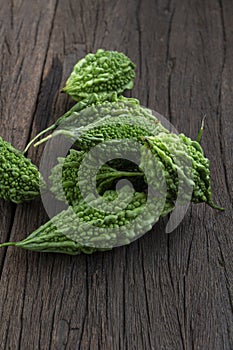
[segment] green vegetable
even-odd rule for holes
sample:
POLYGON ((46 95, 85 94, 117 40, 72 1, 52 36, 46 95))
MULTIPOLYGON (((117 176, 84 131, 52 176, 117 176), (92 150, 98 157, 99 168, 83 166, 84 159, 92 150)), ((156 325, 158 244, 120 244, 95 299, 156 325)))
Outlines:
POLYGON ((70 95, 74 100, 79 101, 90 96, 91 94, 96 93, 101 94, 105 96, 115 92, 118 94, 122 94, 125 90, 133 88, 133 81, 135 77, 135 65, 129 58, 122 53, 115 51, 106 51, 99 49, 95 54, 89 53, 74 66, 73 71, 67 81, 63 91, 70 95))
MULTIPOLYGON (((74 205, 82 199, 82 195, 79 188, 80 184, 85 193, 89 193, 93 190, 90 186, 92 175, 91 170, 95 170, 95 163, 92 168, 90 165, 82 175, 82 180, 78 179, 80 166, 86 155, 86 152, 71 149, 68 156, 66 158, 58 157, 58 163, 52 170, 49 178, 51 182, 51 190, 57 198, 62 201, 67 201, 70 205, 74 205)), ((143 178, 143 173, 138 170, 118 170, 106 164, 101 167, 96 176, 96 185, 97 193, 102 194, 107 190, 114 189, 117 181, 121 179, 127 179, 132 183, 135 177, 143 178)))
MULTIPOLYGON (((166 179, 167 189, 167 205, 173 205, 177 197, 179 186, 182 186, 181 201, 190 200, 187 196, 188 189, 193 187, 192 197, 191 200, 195 203, 205 202, 214 208, 222 210, 222 209, 213 203, 210 180, 209 160, 205 157, 202 149, 199 143, 190 139, 183 134, 178 135, 171 133, 161 133, 157 136, 145 138, 145 147, 150 149, 157 159, 164 167, 164 175, 166 179)), ((148 166, 147 154, 142 151, 142 158, 141 165, 148 166)))
MULTIPOLYGON (((54 124, 42 131, 28 143, 24 151, 25 154, 29 148, 36 140, 47 132, 51 131, 57 128, 64 120, 72 115, 76 117, 76 113, 91 105, 100 104, 106 101, 114 102, 120 99, 127 100, 126 98, 117 96, 124 92, 124 90, 132 88, 135 75, 134 70, 135 66, 125 54, 114 51, 105 51, 100 49, 94 54, 89 54, 84 58, 77 62, 72 73, 67 81, 66 86, 63 90, 73 97, 78 102, 67 112, 57 120, 54 124)), ((128 99, 133 101, 135 99, 128 99)))
MULTIPOLYGON (((121 52, 99 50, 94 54, 89 54, 76 64, 63 90, 78 102, 52 125, 38 134, 26 147, 24 153, 35 140, 49 131, 56 130, 35 144, 36 146, 58 135, 63 135, 73 140, 78 151, 72 149, 66 158, 58 158, 58 164, 50 171, 51 190, 59 200, 66 200, 70 206, 32 233, 24 241, 3 243, 0 246, 15 246, 34 251, 63 253, 75 255, 83 252, 89 254, 99 250, 107 250, 120 245, 128 244, 150 229, 159 218, 171 212, 178 203, 182 205, 190 201, 197 203, 204 202, 215 208, 223 210, 213 203, 210 181, 209 161, 205 156, 199 143, 204 129, 204 119, 196 142, 182 134, 178 135, 173 134, 163 127, 159 120, 154 117, 149 109, 141 107, 139 101, 120 96, 125 90, 133 87, 135 65, 121 52), (123 151, 131 152, 133 160, 136 153, 139 157, 138 166, 125 159, 120 159, 123 151), (119 188, 118 181, 126 178, 132 183, 135 191, 126 186, 119 188), (92 155, 92 148, 99 144, 102 152, 92 155), (115 157, 109 157, 113 154, 106 141, 112 141, 115 157), (93 191, 93 179, 96 185, 93 191), (106 156, 110 161, 105 162, 106 156)), ((0 198, 19 203, 33 198, 39 194, 39 171, 22 153, 14 149, 11 145, 0 138, 0 198)))
POLYGON ((159 120, 155 118, 150 110, 140 106, 137 100, 121 97, 118 101, 114 102, 106 101, 102 103, 98 103, 70 116, 60 127, 60 129, 56 130, 52 134, 38 142, 35 146, 36 146, 51 138, 62 134, 74 140, 76 145, 82 150, 87 150, 100 142, 115 139, 130 139, 142 143, 142 138, 147 135, 156 135, 162 132, 168 133, 169 131, 163 127, 159 120))
POLYGON ((18 204, 32 199, 36 197, 40 194, 39 177, 39 172, 36 166, 32 164, 30 160, 25 157, 21 152, 17 150, 9 143, 5 141, 0 137, 0 198, 6 200, 11 201, 18 204))
POLYGON ((152 228, 154 217, 149 211, 144 215, 143 220, 140 220, 140 215, 145 210, 146 200, 146 196, 144 193, 134 192, 133 196, 129 198, 129 192, 126 187, 118 194, 114 191, 106 191, 103 197, 91 200, 87 203, 82 201, 77 205, 72 208, 70 207, 60 213, 38 229, 21 242, 10 242, 1 244, 0 247, 13 246, 40 252, 52 252, 76 255, 83 252, 89 254, 99 250, 107 250, 117 245, 128 244, 133 240, 137 238, 141 231, 147 231, 152 228), (116 213, 115 200, 118 197, 118 210, 116 213), (101 199, 104 199, 104 205, 99 204, 101 199), (94 207, 98 205, 97 209, 94 207), (106 205, 108 209, 106 212, 106 205))
MULTIPOLYGON (((154 171, 154 165, 149 168, 150 161, 147 149, 151 150, 155 158, 164 169, 163 175, 166 179, 167 191, 167 197, 165 213, 173 209, 177 199, 178 191, 184 192, 179 194, 179 200, 187 201, 191 200, 195 203, 206 202, 211 206, 220 209, 213 203, 210 182, 209 160, 204 155, 200 144, 186 137, 182 134, 178 135, 160 132, 157 136, 153 136, 139 137, 138 141, 144 145, 139 152, 141 152, 141 160, 140 167, 144 169, 148 169, 151 174, 150 179, 143 179, 142 175, 143 173, 140 169, 132 170, 128 162, 123 159, 114 160, 109 163, 110 168, 105 166, 100 183, 98 183, 99 177, 97 175, 97 188, 101 193, 101 190, 114 189, 117 181, 122 178, 126 178, 134 184, 137 182, 137 189, 145 190, 146 186, 146 182, 152 183, 157 177, 154 171), (190 191, 192 192, 189 198, 190 191)), ((78 177, 79 167, 86 154, 85 151, 71 151, 70 155, 65 159, 61 158, 58 166, 53 169, 51 179, 53 185, 52 190, 62 201, 65 197, 60 195, 64 190, 66 198, 70 204, 74 204, 76 200, 80 200, 80 195, 78 177), (58 174, 62 172, 63 166, 62 180, 63 182, 61 186, 58 174)), ((84 132, 85 137, 79 139, 78 146, 83 149, 87 149, 97 142, 112 138, 122 137, 126 134, 119 134, 123 128, 128 133, 131 129, 127 129, 124 124, 117 124, 117 128, 115 129, 108 125, 103 127, 101 139, 89 137, 89 143, 82 143, 88 138, 84 132), (110 133, 113 129, 113 134, 110 133)), ((92 189, 88 187, 91 180, 90 168, 97 165, 89 163, 87 167, 86 174, 82 176, 82 182, 85 182, 86 190, 87 191, 92 189)), ((95 133, 96 129, 91 127, 90 132, 94 135, 99 135, 100 129, 95 133)), ((108 153, 103 144, 104 153, 108 153)), ((132 138, 138 134, 132 134, 132 138)), ((117 143, 114 150, 117 151, 117 143)), ((94 126, 99 123, 93 123, 94 126)))
MULTIPOLYGON (((204 157, 203 151, 200 145, 196 142, 186 137, 182 134, 178 135, 165 133, 161 133, 157 136, 145 137, 143 141, 144 145, 141 149, 141 161, 140 166, 144 169, 149 169, 150 179, 143 178, 143 172, 135 164, 131 165, 123 159, 111 160, 108 165, 104 165, 96 177, 96 184, 97 192, 101 194, 105 191, 110 189, 114 189, 118 180, 127 178, 133 185, 137 184, 137 189, 146 190, 148 181, 153 184, 153 180, 158 178, 157 171, 155 164, 150 165, 150 154, 145 150, 150 149, 154 155, 155 159, 162 167, 164 171, 163 175, 166 179, 167 191, 167 198, 163 214, 164 216, 174 208, 179 190, 183 191, 182 195, 179 200, 187 201, 191 200, 195 203, 205 202, 214 207, 217 207, 213 202, 211 193, 209 163, 208 159, 204 157), (185 192, 187 188, 191 190, 191 197, 189 197, 189 191, 185 192)), ((53 168, 50 178, 52 185, 51 189, 57 198, 64 201, 66 199, 71 206, 82 199, 79 186, 82 185, 86 193, 94 191, 90 186, 92 175, 91 168, 95 169, 96 164, 88 161, 88 155, 83 151, 79 151, 71 150, 69 155, 65 158, 59 158, 59 162, 57 166, 53 168), (80 165, 84 159, 87 163, 86 170, 82 176, 82 184, 78 177, 80 165), (62 172, 62 184, 60 176, 62 172)))
MULTIPOLYGON (((79 116, 78 112, 79 112, 90 106, 103 103, 106 101, 112 102, 119 101, 124 101, 128 100, 130 103, 134 103, 139 104, 139 103, 140 102, 135 99, 128 99, 122 96, 118 97, 117 98, 117 93, 113 93, 108 95, 99 95, 95 93, 94 93, 86 98, 78 102, 68 111, 63 115, 53 124, 47 128, 43 130, 32 139, 28 144, 24 150, 24 153, 26 153, 31 145, 40 137, 46 133, 55 129, 61 125, 64 121, 70 117, 75 118, 79 116)), ((43 141, 39 142, 42 143, 43 141)))

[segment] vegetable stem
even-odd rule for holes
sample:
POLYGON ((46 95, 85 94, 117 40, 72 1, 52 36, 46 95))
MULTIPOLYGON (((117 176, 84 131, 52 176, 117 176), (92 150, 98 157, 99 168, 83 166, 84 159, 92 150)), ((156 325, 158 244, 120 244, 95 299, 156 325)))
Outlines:
POLYGON ((48 136, 42 139, 36 143, 35 142, 34 147, 36 147, 43 143, 47 141, 53 137, 53 134, 49 134, 48 136))
POLYGON ((33 143, 41 136, 45 134, 47 132, 53 130, 56 126, 56 124, 54 124, 52 125, 46 129, 41 131, 41 132, 34 137, 27 145, 23 152, 23 154, 25 154, 33 143))
POLYGON ((197 138, 197 142, 200 143, 201 141, 202 136, 204 129, 206 116, 205 114, 202 120, 201 127, 198 134, 197 138))
MULTIPOLYGON (((112 172, 108 174, 108 175, 109 178, 114 177, 112 178, 123 177, 132 177, 143 176, 145 175, 141 172, 128 172, 120 171, 118 172, 112 172)), ((101 174, 97 175, 97 179, 106 178, 106 174, 104 173, 105 174, 101 174)))

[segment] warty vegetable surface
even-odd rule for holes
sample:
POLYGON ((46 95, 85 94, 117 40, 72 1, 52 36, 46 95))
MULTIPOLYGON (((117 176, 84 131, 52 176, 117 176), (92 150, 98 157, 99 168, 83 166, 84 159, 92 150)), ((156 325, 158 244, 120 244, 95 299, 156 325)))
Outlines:
POLYGON ((40 175, 37 167, 18 150, 13 147, 9 142, 5 141, 0 137, 0 198, 5 199, 3 200, 11 201, 17 204, 33 199, 40 194, 40 175))
POLYGON ((101 94, 105 96, 114 92, 121 95, 125 90, 133 88, 133 81, 135 77, 135 65, 125 54, 115 51, 107 51, 100 49, 94 54, 90 53, 76 63, 70 76, 67 81, 63 91, 70 95, 74 100, 78 101, 89 96, 93 93, 101 94))

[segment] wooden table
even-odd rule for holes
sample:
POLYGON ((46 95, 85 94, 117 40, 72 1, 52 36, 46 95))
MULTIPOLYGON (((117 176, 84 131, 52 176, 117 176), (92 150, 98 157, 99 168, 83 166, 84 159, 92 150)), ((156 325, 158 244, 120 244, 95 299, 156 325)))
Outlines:
MULTIPOLYGON (((0 135, 20 149, 37 133, 53 122, 73 105, 71 99, 60 92, 76 61, 89 52, 101 48, 124 51, 137 65, 137 77, 132 95, 140 99, 142 104, 156 110, 168 118, 178 130, 195 139, 199 129, 203 115, 207 115, 202 145, 211 162, 212 183, 215 201, 226 208, 224 213, 216 211, 205 205, 192 205, 179 227, 171 234, 165 234, 165 221, 158 222, 152 231, 130 245, 90 256, 81 255, 76 257, 28 252, 14 248, 0 249, 0 340, 0 349, 72 349, 99 349, 103 350, 134 349, 176 350, 185 349, 216 350, 233 349, 233 248, 232 225, 232 181, 233 177, 232 146, 233 142, 232 123, 233 101, 233 4, 231 0, 161 1, 108 1, 42 0, 38 1, 2 0, 0 14, 0 135)), ((1 220, 0 225, 1 241, 20 240, 42 223, 47 222, 47 216, 39 199, 28 204, 18 206, 4 202, 0 203, 1 220)), ((44 147, 29 150, 29 155, 38 165, 44 147)))

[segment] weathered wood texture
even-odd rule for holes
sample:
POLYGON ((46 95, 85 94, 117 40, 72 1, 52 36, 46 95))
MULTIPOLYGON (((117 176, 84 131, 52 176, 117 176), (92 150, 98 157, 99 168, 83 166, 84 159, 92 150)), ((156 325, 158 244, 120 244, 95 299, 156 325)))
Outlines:
MULTIPOLYGON (((229 0, 168 1, 164 0, 115 1, 39 0, 2 0, 0 8, 0 135, 22 150, 28 140, 68 109, 72 102, 65 94, 59 93, 75 62, 85 54, 100 47, 120 50, 129 55, 137 64, 137 77, 133 95, 149 106, 169 118, 177 129, 192 137, 196 138, 203 115, 207 115, 203 146, 211 161, 212 181, 216 201, 226 208, 225 213, 217 212, 205 205, 191 206, 181 225, 170 236, 164 233, 165 224, 162 220, 151 232, 129 246, 115 249, 110 252, 75 257, 47 254, 38 254, 10 248, 0 250, 0 349, 95 349, 153 349, 157 350, 204 349, 233 349, 233 242, 232 229, 233 153, 232 113, 233 109, 233 3, 229 0)), ((0 226, 1 241, 19 240, 48 219, 39 200, 29 204, 17 206, 0 202, 1 219, 0 226)), ((29 155, 38 165, 42 148, 29 151, 29 155)))

